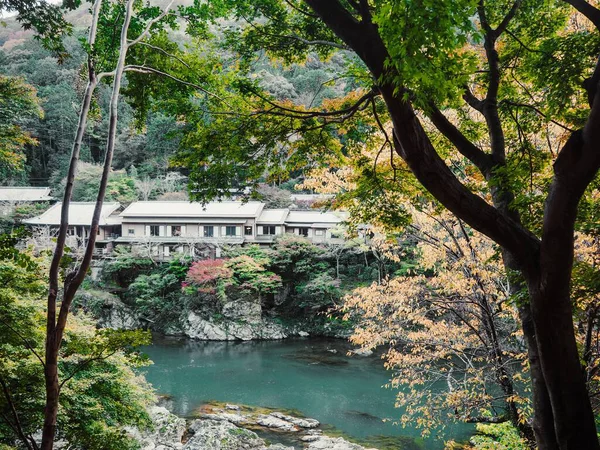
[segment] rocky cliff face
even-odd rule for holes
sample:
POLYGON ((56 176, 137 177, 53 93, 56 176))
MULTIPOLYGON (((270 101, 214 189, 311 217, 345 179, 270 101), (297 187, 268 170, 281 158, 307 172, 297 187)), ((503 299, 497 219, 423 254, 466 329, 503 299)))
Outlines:
POLYGON ((212 310, 185 308, 178 312, 179 320, 166 324, 155 323, 142 316, 131 306, 122 301, 118 296, 101 290, 83 291, 77 296, 77 306, 95 317, 100 328, 127 329, 148 328, 153 331, 172 336, 184 336, 192 339, 220 341, 251 340, 278 340, 293 336, 307 337, 311 335, 347 338, 349 330, 336 328, 325 322, 319 326, 307 323, 285 326, 264 314, 259 300, 254 298, 244 298, 230 299, 221 306, 218 314, 212 310))
POLYGON ((218 322, 203 318, 192 311, 188 313, 181 330, 184 335, 193 339, 208 340, 245 340, 260 339, 273 340, 286 338, 288 335, 282 326, 266 319, 262 318, 239 319, 235 321, 229 319, 225 319, 218 322))

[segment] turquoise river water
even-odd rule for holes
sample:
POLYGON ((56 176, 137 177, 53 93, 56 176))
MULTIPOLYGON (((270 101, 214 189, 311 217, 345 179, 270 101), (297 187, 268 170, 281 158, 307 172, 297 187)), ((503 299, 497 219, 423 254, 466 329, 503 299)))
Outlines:
MULTIPOLYGON (((294 409, 309 417, 316 419, 349 437, 367 442, 374 446, 385 443, 387 448, 402 450, 437 450, 443 448, 443 441, 435 438, 420 439, 420 430, 392 424, 400 417, 400 411, 394 407, 394 392, 384 387, 390 376, 377 355, 366 357, 348 357, 349 344, 345 340, 307 339, 289 339, 281 341, 221 342, 192 341, 183 339, 155 337, 153 345, 143 349, 154 363, 143 371, 159 393, 171 396, 171 407, 174 413, 183 416, 192 415, 196 409, 206 402, 215 401, 285 409, 294 409)), ((444 430, 444 438, 465 441, 473 432, 473 427, 464 425, 451 425, 444 430)))

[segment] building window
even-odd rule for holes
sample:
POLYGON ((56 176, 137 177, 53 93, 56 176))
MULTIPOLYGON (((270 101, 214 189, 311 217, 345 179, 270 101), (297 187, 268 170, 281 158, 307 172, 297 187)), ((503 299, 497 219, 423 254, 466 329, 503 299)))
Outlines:
POLYGON ((181 226, 172 226, 171 229, 171 235, 174 236, 181 236, 181 226))
POLYGON ((323 236, 324 234, 324 230, 318 229, 314 231, 316 237, 317 236, 323 236))
POLYGON ((228 236, 236 236, 236 226, 226 226, 226 231, 225 235, 228 236))
POLYGON ((204 237, 213 237, 214 235, 214 226, 205 226, 203 227, 204 231, 204 237))
POLYGON ((135 235, 135 229, 131 228, 128 229, 128 234, 131 235, 135 235))
POLYGON ((253 227, 251 226, 245 226, 244 229, 244 234, 247 236, 251 236, 253 233, 253 227))
POLYGON ((151 225, 150 228, 150 236, 159 236, 160 234, 160 227, 157 225, 151 225))
POLYGON ((262 230, 263 230, 262 234, 265 235, 275 235, 276 233, 276 226, 272 225, 268 225, 266 226, 262 226, 262 230))
POLYGON ((298 228, 298 234, 301 236, 307 237, 308 235, 308 228, 306 227, 300 227, 302 228, 298 228))

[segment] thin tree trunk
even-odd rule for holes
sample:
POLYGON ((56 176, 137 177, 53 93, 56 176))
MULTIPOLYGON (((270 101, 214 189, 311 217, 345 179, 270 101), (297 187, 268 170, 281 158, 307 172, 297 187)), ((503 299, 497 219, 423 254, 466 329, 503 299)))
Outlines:
MULTIPOLYGON (((97 84, 95 68, 91 57, 88 57, 88 81, 82 102, 76 135, 74 140, 61 212, 61 221, 56 245, 49 272, 49 290, 47 304, 47 320, 44 375, 45 381, 46 399, 41 447, 42 450, 51 450, 55 439, 60 387, 58 377, 58 354, 60 342, 57 338, 56 327, 56 316, 59 286, 59 274, 60 264, 64 251, 68 228, 69 209, 81 146, 85 130, 92 97, 97 84)), ((100 8, 102 0, 96 0, 93 9, 92 22, 89 33, 88 40, 89 47, 93 48, 95 42, 100 8)))
MULTIPOLYGON (((150 20, 138 37, 131 41, 127 39, 130 22, 132 17, 134 0, 127 0, 125 7, 125 14, 120 37, 119 57, 114 72, 96 76, 91 56, 88 60, 89 80, 80 115, 80 121, 73 149, 61 215, 60 231, 50 270, 46 348, 45 378, 46 382, 46 405, 44 413, 44 423, 41 450, 52 450, 56 432, 56 425, 59 402, 60 388, 58 376, 58 356, 71 305, 76 293, 84 279, 90 266, 97 236, 102 208, 109 177, 114 150, 118 115, 118 103, 122 77, 126 68, 125 61, 128 49, 139 42, 148 35, 152 26, 165 17, 173 4, 172 0, 158 17, 150 20), (56 320, 56 303, 58 296, 58 280, 60 261, 63 255, 68 223, 68 213, 79 154, 92 94, 98 80, 103 76, 114 76, 109 113, 109 126, 105 160, 90 230, 90 234, 83 258, 78 268, 65 277, 62 300, 58 318, 56 320)), ((101 0, 97 0, 94 6, 88 42, 92 49, 95 41, 101 0)))

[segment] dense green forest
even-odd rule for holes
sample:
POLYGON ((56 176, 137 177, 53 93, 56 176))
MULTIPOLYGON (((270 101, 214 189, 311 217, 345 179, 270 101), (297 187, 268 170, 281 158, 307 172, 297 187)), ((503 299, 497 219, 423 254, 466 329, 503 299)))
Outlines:
POLYGON ((311 208, 291 199, 292 192, 324 195, 311 207, 347 211, 342 243, 315 244, 300 236, 281 236, 270 246, 225 246, 217 259, 183 256, 164 262, 141 250, 120 248, 101 264, 92 258, 100 220, 95 215, 84 254, 67 246, 68 224, 63 220, 50 246, 38 247, 31 232, 16 225, 45 208, 20 205, 1 221, 0 255, 0 447, 52 450, 61 441, 79 449, 140 448, 135 430, 152 429, 156 393, 138 374, 147 361, 138 348, 151 342, 149 331, 204 340, 335 336, 351 340, 354 355, 377 352, 388 371, 400 423, 429 437, 434 430, 449 447, 470 449, 598 450, 600 255, 599 49, 600 11, 594 3, 576 0, 457 1, 419 2, 400 0, 222 0, 207 2, 67 1, 61 6, 39 1, 0 0, 0 9, 17 15, 3 20, 0 30, 0 184, 8 186, 50 186, 67 213, 70 201, 95 202, 98 213, 103 201, 170 200, 211 201, 241 191, 273 208, 311 208), (477 424, 470 438, 457 442, 443 431, 450 423, 477 424))

